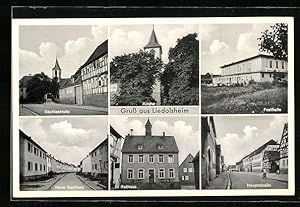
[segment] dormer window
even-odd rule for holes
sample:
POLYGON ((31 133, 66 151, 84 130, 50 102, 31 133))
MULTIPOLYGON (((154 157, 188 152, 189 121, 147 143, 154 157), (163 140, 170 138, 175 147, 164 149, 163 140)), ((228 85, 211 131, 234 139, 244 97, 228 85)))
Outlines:
POLYGON ((158 144, 158 149, 163 149, 163 145, 162 144, 158 144))
POLYGON ((143 149, 143 145, 142 144, 138 144, 138 150, 142 150, 143 149))

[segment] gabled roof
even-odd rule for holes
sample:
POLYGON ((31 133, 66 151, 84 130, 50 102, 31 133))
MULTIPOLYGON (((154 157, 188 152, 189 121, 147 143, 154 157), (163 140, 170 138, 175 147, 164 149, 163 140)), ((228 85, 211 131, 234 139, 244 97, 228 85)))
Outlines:
POLYGON ((64 78, 60 79, 60 82, 58 83, 60 88, 63 88, 66 83, 68 82, 70 78, 64 78))
POLYGON ((61 70, 61 69, 59 65, 57 57, 56 58, 55 65, 53 69, 51 70, 61 70))
POLYGON ((111 125, 110 128, 110 133, 114 136, 119 139, 122 138, 123 138, 111 125))
POLYGON ((270 140, 255 150, 251 153, 250 152, 249 156, 253 156, 260 153, 269 145, 278 145, 278 143, 272 139, 270 140))
POLYGON ((108 142, 108 140, 106 137, 102 142, 93 149, 90 153, 94 152, 96 150, 101 146, 106 144, 107 146, 108 142))
POLYGON ((161 46, 158 42, 154 29, 153 29, 148 43, 144 48, 144 49, 147 48, 153 48, 157 47, 161 48, 161 46))
POLYGON ((39 148, 47 154, 47 151, 45 150, 36 142, 30 137, 27 135, 21 130, 19 130, 19 137, 21 138, 22 137, 27 140, 33 143, 39 148))
POLYGON ((121 151, 124 153, 137 153, 141 152, 148 153, 177 153, 179 152, 174 136, 145 136, 131 136, 129 135, 125 137, 125 140, 121 151), (139 150, 137 146, 140 144, 142 144, 143 148, 139 150), (163 147, 162 149, 158 149, 158 145, 162 145, 163 147))
POLYGON ((184 163, 190 159, 191 162, 193 162, 194 158, 191 154, 188 154, 186 158, 184 159, 180 165, 180 166, 184 163))
POLYGON ((80 67, 80 69, 86 66, 102 56, 108 53, 108 40, 106 40, 98 46, 90 56, 86 62, 80 67))
POLYGON ((199 163, 199 152, 200 154, 199 150, 198 152, 195 156, 192 162, 194 163, 197 162, 199 163))
POLYGON ((73 81, 75 82, 72 82, 72 78, 67 79, 65 83, 65 84, 60 87, 61 89, 76 85, 83 83, 82 82, 81 77, 79 76, 73 81))
POLYGON ((33 77, 34 76, 28 75, 30 76, 23 76, 19 81, 20 88, 21 87, 26 87, 28 83, 33 77))

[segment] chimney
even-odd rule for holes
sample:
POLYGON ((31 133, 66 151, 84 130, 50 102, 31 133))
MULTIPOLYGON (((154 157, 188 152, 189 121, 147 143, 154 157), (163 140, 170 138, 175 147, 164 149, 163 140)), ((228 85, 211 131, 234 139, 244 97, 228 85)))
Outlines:
POLYGON ((133 129, 130 129, 130 135, 131 137, 133 133, 133 129))
POLYGON ((163 132, 163 137, 165 137, 165 132, 163 132))

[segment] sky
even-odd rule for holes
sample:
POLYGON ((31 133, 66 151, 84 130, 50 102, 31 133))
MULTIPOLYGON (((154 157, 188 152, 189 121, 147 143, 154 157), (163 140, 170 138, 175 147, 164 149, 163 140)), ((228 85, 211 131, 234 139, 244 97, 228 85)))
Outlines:
POLYGON ((222 155, 224 155, 225 164, 228 165, 234 164, 242 159, 242 158, 262 145, 272 139, 275 141, 280 142, 281 136, 283 131, 284 123, 287 123, 287 116, 275 115, 277 116, 245 116, 241 117, 237 116, 215 116, 214 119, 217 137, 217 144, 221 144, 222 155))
POLYGON ((23 132, 29 136, 51 155, 60 160, 72 164, 79 165, 79 162, 92 150, 106 138, 107 138, 107 118, 103 117, 92 117, 86 118, 82 117, 78 118, 75 117, 71 118, 46 118, 20 118, 20 128, 23 132))
POLYGON ((216 24, 202 24, 198 27, 201 34, 201 53, 202 51, 201 60, 202 63, 201 68, 201 74, 206 74, 207 72, 215 74, 221 74, 220 66, 241 60, 259 54, 258 39, 263 31, 270 28, 271 24, 224 24, 220 25, 216 24))
MULTIPOLYGON (((110 45, 110 49, 111 59, 115 56, 132 53, 138 52, 142 49, 143 50, 144 46, 148 43, 153 29, 153 25, 149 24, 150 25, 112 25, 110 28, 110 38, 111 42, 110 45)), ((194 33, 198 33, 199 30, 197 25, 181 24, 183 25, 163 25, 155 24, 154 27, 158 42, 162 47, 162 59, 164 63, 168 63, 168 54, 169 48, 176 46, 177 39, 181 38, 189 34, 194 33)))
MULTIPOLYGON (((190 152, 194 157, 199 150, 199 118, 190 116, 188 117, 178 117, 174 116, 170 117, 161 117, 158 116, 154 117, 149 117, 150 121, 152 125, 152 135, 162 135, 164 131, 166 136, 174 136, 179 150, 179 165, 184 160, 190 152)), ((145 124, 147 121, 148 117, 129 117, 124 116, 120 117, 110 117, 110 124, 118 133, 124 137, 129 133, 130 133, 130 129, 133 129, 133 135, 145 135, 145 124)))
POLYGON ((33 25, 28 26, 19 26, 19 77, 20 79, 25 75, 43 72, 50 77, 52 77, 52 69, 55 64, 55 59, 57 55, 62 72, 62 78, 68 78, 77 71, 80 66, 84 64, 91 54, 96 48, 100 44, 107 39, 107 25, 80 25, 72 26, 68 25, 64 26, 62 25, 58 26, 48 25, 33 25))

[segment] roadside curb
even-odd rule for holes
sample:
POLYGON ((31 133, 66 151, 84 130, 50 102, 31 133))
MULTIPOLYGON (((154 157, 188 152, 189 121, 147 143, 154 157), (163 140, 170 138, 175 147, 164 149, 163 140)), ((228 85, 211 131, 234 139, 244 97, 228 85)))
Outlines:
POLYGON ((77 178, 86 185, 93 190, 97 190, 96 189, 82 179, 80 176, 76 175, 77 178))
POLYGON ((228 190, 229 188, 230 190, 232 185, 231 180, 230 175, 231 174, 227 173, 227 185, 226 189, 228 190))
POLYGON ((54 186, 57 182, 63 178, 66 174, 65 174, 59 178, 51 185, 46 189, 47 191, 51 189, 50 188, 54 186))
POLYGON ((28 111, 34 115, 37 116, 42 115, 32 110, 25 106, 22 107, 22 108, 28 111))

